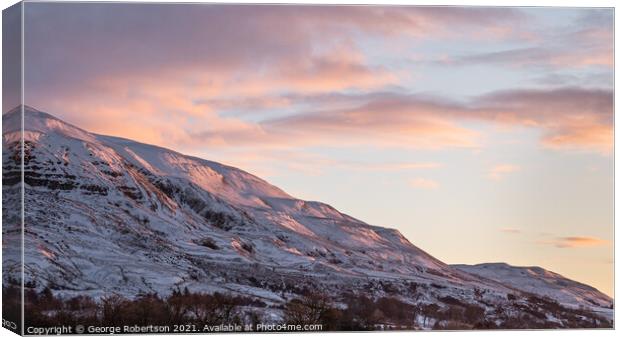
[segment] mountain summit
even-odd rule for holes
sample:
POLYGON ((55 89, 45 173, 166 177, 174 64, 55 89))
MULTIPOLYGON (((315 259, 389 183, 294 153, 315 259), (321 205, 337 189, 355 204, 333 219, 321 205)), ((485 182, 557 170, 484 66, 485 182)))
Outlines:
MULTIPOLYGON (((594 289, 572 291, 568 298, 565 289, 583 289, 577 282, 545 282, 549 279, 559 280, 557 274, 522 274, 518 268, 503 265, 499 270, 517 272, 520 278, 496 277, 484 267, 448 266, 412 244, 398 230, 369 225, 320 202, 299 200, 261 179, 240 169, 121 138, 93 134, 28 106, 24 113, 24 208, 25 282, 37 288, 50 287, 61 295, 87 295, 98 298, 114 293, 130 297, 149 292, 165 294, 182 287, 201 292, 227 292, 254 297, 276 306, 306 289, 313 289, 336 296, 343 292, 363 292, 373 296, 395 296, 412 303, 482 303, 490 313, 501 306, 518 312, 528 298, 543 295, 569 308, 581 305, 609 317, 612 300, 594 289), (541 295, 540 286, 548 290, 541 295)), ((20 161, 21 112, 16 110, 3 115, 3 189, 10 189, 21 184, 20 161)), ((19 270, 18 252, 9 252, 4 259, 5 278, 19 270)), ((3 225, 4 240, 19 239, 19 222, 13 221, 3 225)), ((9 217, 18 218, 19 199, 6 197, 2 203, 9 217)))

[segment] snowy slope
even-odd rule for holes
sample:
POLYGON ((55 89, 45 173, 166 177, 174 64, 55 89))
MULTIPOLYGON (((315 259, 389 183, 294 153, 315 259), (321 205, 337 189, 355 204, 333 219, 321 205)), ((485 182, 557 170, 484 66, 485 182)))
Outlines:
MULTIPOLYGON (((392 272, 418 274, 423 278, 437 279, 436 274, 457 274, 452 269, 409 243, 398 231, 369 225, 343 214, 326 204, 295 199, 261 179, 239 169, 188 156, 169 150, 124 139, 94 135, 37 110, 28 108, 25 115, 26 167, 26 225, 33 222, 33 236, 27 236, 27 246, 40 248, 29 250, 26 255, 44 272, 31 275, 40 282, 59 281, 55 274, 63 273, 66 284, 79 289, 82 282, 101 288, 129 278, 129 293, 143 287, 160 291, 170 290, 170 280, 187 280, 195 257, 221 262, 259 263, 298 270, 338 271, 344 274, 361 276, 392 272), (155 256, 127 253, 136 250, 135 245, 150 241, 167 249, 155 256), (166 256, 175 263, 161 266, 168 271, 154 270, 150 281, 147 270, 166 256), (134 271, 120 271, 128 260, 135 261, 134 271), (218 248, 210 249, 200 245, 206 239, 213 241, 218 248), (68 247, 59 245, 72 237, 76 237, 68 247), (77 275, 66 275, 66 269, 72 270, 77 275), (75 265, 75 259, 89 259, 75 265), (127 276, 135 273, 138 282, 127 276)), ((17 138, 19 113, 4 115, 4 123, 17 128, 5 128, 3 147, 8 150, 17 138)))
MULTIPOLYGON (((278 304, 305 288, 337 293, 352 291, 378 296, 399 296, 408 301, 435 303, 441 298, 458 298, 466 302, 477 301, 492 309, 506 304, 507 293, 522 296, 524 290, 503 279, 494 279, 483 274, 447 265, 412 244, 397 230, 369 225, 320 202, 299 200, 256 176, 236 168, 130 140, 93 134, 32 108, 26 107, 24 116, 25 248, 25 281, 40 287, 49 286, 60 294, 86 294, 97 297, 112 293, 133 296, 145 292, 168 293, 179 286, 198 291, 229 291, 257 297, 278 304)), ((20 114, 18 110, 3 115, 3 191, 15 190, 21 179, 19 164, 20 114)), ((18 271, 19 253, 5 243, 5 256, 3 265, 5 278, 18 271)), ((19 198, 6 198, 2 204, 7 218, 19 219, 19 198)), ((19 221, 9 221, 3 225, 4 240, 17 240, 19 236, 19 221)), ((577 283, 571 283, 576 295, 581 290, 577 283)))
POLYGON ((509 265, 505 263, 484 263, 475 265, 453 265, 453 267, 463 271, 497 281, 501 283, 522 291, 552 298, 563 304, 608 307, 614 302, 611 298, 592 287, 566 278, 558 274, 539 267, 518 267, 509 265))

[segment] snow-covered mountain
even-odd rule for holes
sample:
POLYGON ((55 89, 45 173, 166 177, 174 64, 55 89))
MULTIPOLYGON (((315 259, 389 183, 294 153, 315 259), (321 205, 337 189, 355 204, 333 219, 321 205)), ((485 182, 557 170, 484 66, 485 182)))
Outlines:
POLYGON ((522 291, 552 298, 562 304, 576 306, 591 306, 608 307, 614 302, 611 298, 592 287, 566 278, 556 273, 544 269, 540 267, 518 267, 509 265, 505 263, 485 263, 474 265, 451 265, 460 270, 487 278, 522 291))
MULTIPOLYGON (((115 292, 130 297, 143 292, 168 293, 176 288, 186 287, 194 291, 224 291, 256 297, 269 303, 281 303, 305 288, 336 294, 345 291, 368 293, 373 296, 396 296, 412 303, 440 303, 447 298, 483 304, 490 312, 501 306, 519 311, 519 303, 507 300, 508 294, 524 300, 542 286, 551 290, 542 293, 564 303, 564 286, 574 301, 609 313, 612 300, 594 289, 563 278, 551 283, 547 274, 526 273, 514 278, 507 271, 502 278, 480 266, 449 266, 413 245, 397 230, 369 225, 320 202, 299 200, 263 180, 240 169, 126 139, 93 134, 27 106, 24 113, 25 251, 25 281, 38 287, 49 286, 59 294, 101 296, 115 292)), ((20 182, 20 110, 3 114, 3 207, 6 219, 18 219, 19 201, 11 192, 20 182)), ((4 277, 19 270, 18 247, 4 244, 4 277)), ((3 232, 5 242, 19 240, 19 221, 5 221, 3 232)))

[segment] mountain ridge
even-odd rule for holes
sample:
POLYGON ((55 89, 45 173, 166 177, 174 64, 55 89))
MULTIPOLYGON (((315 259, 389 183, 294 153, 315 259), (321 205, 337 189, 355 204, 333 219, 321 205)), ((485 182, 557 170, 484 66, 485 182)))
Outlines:
POLYGON ((589 285, 577 281, 571 280, 559 274, 538 266, 513 266, 503 262, 495 263, 482 263, 473 265, 455 264, 450 265, 460 270, 494 280, 510 286, 516 287, 521 290, 544 296, 549 296, 548 291, 550 286, 557 290, 556 294, 552 295, 558 302, 573 305, 582 305, 595 300, 608 304, 613 301, 611 297, 601 292, 597 289, 589 285), (589 293, 590 295, 584 298, 579 297, 584 293, 589 293), (530 282, 522 282, 524 277, 530 282))
MULTIPOLYGON (((298 287, 320 287, 326 291, 336 293, 345 289, 357 291, 371 287, 370 292, 377 295, 395 294, 412 301, 438 302, 440 298, 455 297, 474 302, 481 296, 489 303, 504 303, 508 294, 528 297, 531 289, 489 276, 473 268, 447 265, 409 242, 398 230, 370 225, 343 213, 324 203, 297 199, 264 180, 237 168, 195 157, 187 156, 175 151, 122 138, 93 134, 33 108, 25 107, 24 152, 26 224, 30 224, 25 235, 27 247, 37 247, 26 252, 26 280, 40 287, 51 284, 59 294, 88 294, 97 298, 112 292, 130 296, 145 292, 169 293, 176 287, 186 287, 198 291, 224 291, 256 296, 277 304, 293 295, 298 287), (425 291, 407 289, 413 284, 425 291)), ((14 133, 22 128, 16 121, 19 111, 3 114, 3 189, 19 184, 14 133)), ((582 293, 584 305, 605 309, 613 300, 592 293, 582 293)), ((17 262, 9 259, 5 266, 5 275, 15 271, 17 262)), ((11 237, 11 228, 4 227, 5 236, 11 237)))

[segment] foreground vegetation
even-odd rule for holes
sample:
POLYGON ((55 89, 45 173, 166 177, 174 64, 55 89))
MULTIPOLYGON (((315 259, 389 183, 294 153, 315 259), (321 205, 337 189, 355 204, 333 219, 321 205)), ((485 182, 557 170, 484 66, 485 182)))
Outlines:
MULTIPOLYGON (((370 298, 360 294, 344 293, 336 302, 321 294, 311 293, 302 294, 284 304, 270 305, 258 299, 242 296, 217 293, 211 294, 190 292, 186 289, 173 291, 169 296, 163 298, 155 294, 143 294, 131 299, 115 295, 104 297, 97 301, 85 296, 62 298, 55 296, 49 287, 39 292, 32 288, 25 291, 25 326, 42 327, 62 325, 111 326, 138 325, 138 326, 195 324, 200 326, 236 324, 250 326, 273 321, 273 317, 265 314, 276 312, 281 316, 279 323, 299 325, 322 324, 322 331, 348 331, 396 329, 518 329, 585 328, 612 328, 612 323, 586 310, 568 309, 551 300, 532 296, 521 302, 514 301, 505 306, 498 306, 491 310, 483 305, 462 302, 452 297, 440 298, 437 303, 415 304, 406 303, 395 297, 370 298)), ((19 322, 20 302, 20 292, 17 286, 3 287, 3 318, 19 322)))

